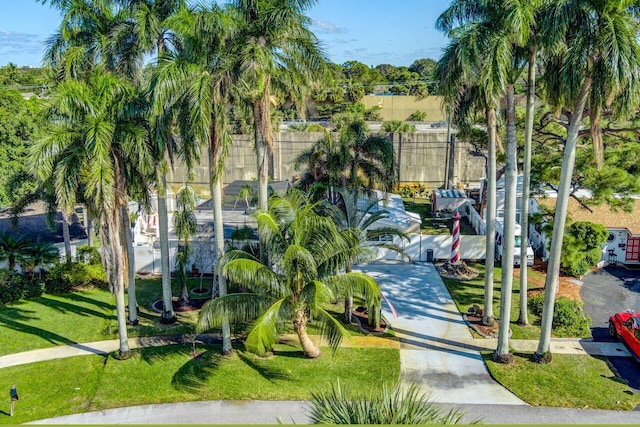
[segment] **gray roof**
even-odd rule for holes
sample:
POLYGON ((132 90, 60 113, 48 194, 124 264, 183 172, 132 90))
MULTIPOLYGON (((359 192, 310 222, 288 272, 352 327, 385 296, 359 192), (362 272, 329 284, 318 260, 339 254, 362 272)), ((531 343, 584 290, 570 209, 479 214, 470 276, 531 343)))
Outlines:
MULTIPOLYGON (((7 232, 15 236, 21 235, 36 241, 55 243, 59 243, 64 242, 62 228, 62 216, 61 212, 57 212, 55 223, 55 230, 51 231, 48 227, 46 222, 45 205, 42 203, 34 203, 28 207, 18 220, 17 230, 12 227, 8 210, 0 211, 0 232, 7 232)), ((79 219, 78 215, 74 213, 71 217, 69 230, 70 232, 71 240, 81 240, 87 238, 85 230, 79 219)))

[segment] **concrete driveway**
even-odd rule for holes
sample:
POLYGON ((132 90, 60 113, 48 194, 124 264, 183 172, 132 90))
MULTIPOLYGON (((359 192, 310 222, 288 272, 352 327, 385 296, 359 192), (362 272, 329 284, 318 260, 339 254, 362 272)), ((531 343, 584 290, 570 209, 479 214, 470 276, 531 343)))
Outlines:
MULTIPOLYGON (((608 319, 612 314, 630 309, 640 312, 640 271, 627 270, 626 268, 609 266, 590 273, 583 278, 583 283, 580 295, 584 303, 584 310, 592 318, 592 335, 595 342, 609 342, 614 340, 608 334, 608 319)), ((608 356, 610 361, 621 377, 629 381, 629 386, 640 394, 640 365, 631 358, 624 357, 608 356)))
POLYGON ((401 377, 404 384, 415 383, 436 402, 462 404, 484 404, 525 405, 525 403, 492 379, 478 350, 466 348, 462 343, 473 338, 433 264, 406 264, 394 262, 384 262, 366 264, 359 269, 375 278, 399 315, 395 320, 388 306, 383 303, 383 314, 389 321, 401 343, 400 355, 401 377))

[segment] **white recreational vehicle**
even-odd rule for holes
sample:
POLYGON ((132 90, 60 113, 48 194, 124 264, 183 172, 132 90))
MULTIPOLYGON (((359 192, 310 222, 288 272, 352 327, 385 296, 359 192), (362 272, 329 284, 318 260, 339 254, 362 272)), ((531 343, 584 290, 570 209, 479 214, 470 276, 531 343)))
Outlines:
MULTIPOLYGON (((503 218, 497 218, 496 222, 495 255, 496 261, 501 263, 504 250, 506 243, 504 240, 503 223, 503 218)), ((521 228, 519 224, 515 224, 515 235, 513 243, 514 257, 514 265, 520 265, 521 241, 521 228)), ((534 252, 529 243, 527 246, 527 256, 526 265, 530 266, 534 264, 534 252)))

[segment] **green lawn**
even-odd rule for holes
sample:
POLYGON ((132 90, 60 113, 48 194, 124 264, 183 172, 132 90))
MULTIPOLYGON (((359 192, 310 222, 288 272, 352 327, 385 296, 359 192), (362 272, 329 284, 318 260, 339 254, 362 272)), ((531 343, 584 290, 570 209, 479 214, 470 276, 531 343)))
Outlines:
POLYGON ((309 399, 311 391, 326 390, 339 379, 341 383, 357 390, 379 387, 383 383, 395 383, 399 377, 399 350, 362 348, 342 348, 332 357, 330 349, 324 348, 324 356, 315 360, 305 359, 298 348, 277 345, 275 357, 261 358, 245 352, 239 347, 230 357, 221 357, 219 346, 200 346, 196 349, 203 354, 195 359, 191 357, 191 346, 175 346, 135 350, 133 359, 118 361, 109 356, 84 356, 13 367, 0 370, 0 384, 16 384, 21 399, 16 403, 16 414, 12 419, 0 410, 0 423, 22 423, 34 420, 80 412, 92 411, 122 406, 187 401, 228 399, 299 400, 309 399))
MULTIPOLYGON (((469 308, 474 304, 484 307, 484 288, 485 268, 484 264, 472 264, 473 267, 477 268, 480 272, 479 276, 475 279, 467 281, 460 281, 443 278, 443 280, 461 313, 466 313, 469 308)), ((519 317, 520 303, 519 304, 520 292, 520 283, 518 278, 514 276, 513 283, 511 318, 510 327, 513 333, 512 339, 539 339, 540 331, 539 323, 540 319, 529 311, 529 319, 530 325, 526 326, 521 326, 516 323, 519 317)), ((501 268, 496 266, 494 270, 494 313, 497 319, 500 313, 501 268)), ((529 268, 528 271, 530 277, 539 279, 543 278, 541 274, 529 268)), ((560 334, 556 335, 553 336, 562 337, 567 337, 560 334)))
MULTIPOLYGON (((46 294, 41 297, 17 302, 0 308, 0 356, 36 349, 69 344, 113 339, 117 338, 117 327, 114 298, 107 290, 88 290, 69 294, 53 295, 46 294)), ((139 326, 128 326, 129 337, 179 334, 192 333, 199 312, 176 313, 179 322, 172 325, 164 325, 159 322, 160 314, 150 308, 152 304, 162 298, 161 281, 158 277, 137 280, 137 294, 139 309, 139 326)), ((341 316, 343 312, 343 304, 325 307, 337 316, 341 316)), ((246 325, 233 326, 233 332, 236 336, 244 334, 246 325)), ((350 325, 346 328, 354 335, 364 335, 355 325, 350 325)), ((200 281, 194 278, 189 280, 189 289, 199 287, 200 281)), ((308 330, 310 334, 320 333, 318 329, 311 321, 308 330)), ((292 329, 283 324, 280 333, 293 333, 292 329)), ((203 287, 209 287, 211 279, 204 278, 203 287)), ((173 296, 179 295, 179 289, 174 287, 173 296)), ((384 336, 393 336, 392 331, 384 336)))
MULTIPOLYGON (((429 198, 425 199, 418 198, 414 199, 408 198, 403 198, 406 211, 407 211, 419 214, 422 219, 420 231, 425 234, 447 235, 451 234, 453 219, 433 218, 431 216, 432 205, 429 198)), ((474 230, 467 220, 463 218, 460 223, 461 230, 461 234, 466 235, 474 235, 476 234, 474 230)))
POLYGON ((529 361, 530 354, 514 353, 514 365, 508 365, 492 362, 491 353, 483 353, 484 359, 492 376, 504 386, 527 403, 536 406, 545 406, 620 410, 631 410, 640 405, 640 396, 623 383, 613 374, 604 357, 596 357, 584 355, 572 355, 554 354, 551 364, 543 365, 529 361))
MULTIPOLYGON (((117 338, 117 328, 114 297, 107 291, 97 289, 66 294, 54 295, 45 294, 41 297, 17 302, 0 308, 0 355, 10 354, 35 349, 67 344, 96 341, 117 338)), ((173 325, 163 325, 158 322, 160 314, 151 309, 151 304, 161 298, 161 290, 160 279, 137 280, 137 293, 140 310, 139 317, 140 325, 128 328, 130 337, 141 336, 175 334, 191 332, 198 313, 177 313, 179 322, 173 325)), ((199 282, 195 279, 190 282, 190 287, 197 287, 199 282)), ((174 289, 174 295, 178 295, 178 289, 174 289)))

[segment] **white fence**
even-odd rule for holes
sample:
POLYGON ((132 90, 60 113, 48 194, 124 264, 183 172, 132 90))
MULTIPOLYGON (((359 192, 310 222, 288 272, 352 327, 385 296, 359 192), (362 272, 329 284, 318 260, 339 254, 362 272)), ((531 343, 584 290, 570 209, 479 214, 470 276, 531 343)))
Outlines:
MULTIPOLYGON (((428 257, 431 252, 434 260, 449 260, 451 255, 452 235, 435 235, 415 234, 410 236, 410 242, 403 241, 399 246, 403 248, 405 252, 414 261, 428 261, 428 257)), ((484 260, 486 257, 486 240, 484 236, 460 235, 460 257, 464 260, 484 260)), ((379 255, 378 259, 393 260, 401 260, 402 256, 393 251, 385 250, 379 250, 379 255)))
POLYGON ((467 213, 467 217, 471 225, 474 229, 477 235, 482 236, 486 235, 486 222, 482 219, 480 215, 469 201, 467 200, 464 205, 463 213, 467 213))

